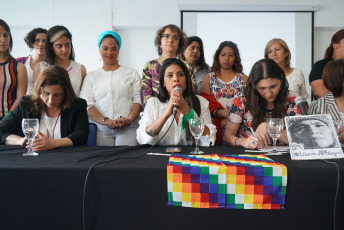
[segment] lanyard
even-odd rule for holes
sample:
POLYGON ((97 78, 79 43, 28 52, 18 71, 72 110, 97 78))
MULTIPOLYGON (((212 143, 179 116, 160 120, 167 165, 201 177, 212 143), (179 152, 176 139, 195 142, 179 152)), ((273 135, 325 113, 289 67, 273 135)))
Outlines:
MULTIPOLYGON (((56 120, 55 124, 53 128, 52 135, 52 139, 54 139, 54 134, 56 126, 60 116, 61 112, 61 110, 60 110, 59 114, 56 120)), ((49 139, 50 137, 50 135, 47 127, 47 135, 49 139)))

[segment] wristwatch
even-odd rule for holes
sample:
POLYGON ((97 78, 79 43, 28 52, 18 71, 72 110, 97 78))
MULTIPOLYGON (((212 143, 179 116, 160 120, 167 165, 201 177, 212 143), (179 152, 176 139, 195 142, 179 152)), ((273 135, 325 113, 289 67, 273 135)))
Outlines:
POLYGON ((106 120, 110 118, 106 117, 104 117, 103 122, 105 123, 106 120))

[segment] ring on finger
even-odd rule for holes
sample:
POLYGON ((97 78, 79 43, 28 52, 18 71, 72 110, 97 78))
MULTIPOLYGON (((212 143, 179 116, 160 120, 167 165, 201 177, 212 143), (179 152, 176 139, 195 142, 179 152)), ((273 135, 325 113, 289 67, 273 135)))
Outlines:
POLYGON ((253 144, 257 143, 253 140, 250 142, 253 144))

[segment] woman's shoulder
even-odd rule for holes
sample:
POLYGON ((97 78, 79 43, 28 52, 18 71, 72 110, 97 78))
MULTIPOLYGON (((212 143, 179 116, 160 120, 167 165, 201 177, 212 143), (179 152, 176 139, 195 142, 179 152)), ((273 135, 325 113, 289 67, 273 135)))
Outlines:
POLYGON ((17 61, 21 63, 25 64, 25 63, 29 57, 30 56, 25 56, 27 57, 22 57, 16 58, 17 61))
POLYGON ((294 99, 299 96, 300 96, 297 92, 289 90, 288 93, 288 97, 287 95, 288 99, 290 98, 294 98, 294 99))
POLYGON ((289 77, 300 77, 302 75, 303 77, 303 73, 300 69, 294 68, 290 74, 286 76, 289 77))
POLYGON ((87 103, 85 99, 81 98, 77 98, 74 102, 71 107, 72 110, 79 110, 85 108, 86 110, 87 104, 87 103))
POLYGON ((151 66, 155 66, 159 64, 158 60, 156 59, 152 59, 154 60, 147 61, 144 66, 144 68, 150 67, 151 66))
POLYGON ((118 70, 125 72, 129 74, 133 74, 137 73, 137 70, 133 68, 121 65, 118 70))

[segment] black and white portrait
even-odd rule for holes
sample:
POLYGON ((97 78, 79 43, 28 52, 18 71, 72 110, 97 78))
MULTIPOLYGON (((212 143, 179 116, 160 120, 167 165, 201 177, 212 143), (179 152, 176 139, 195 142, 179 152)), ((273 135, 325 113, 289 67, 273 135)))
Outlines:
POLYGON ((334 148, 339 147, 337 141, 337 137, 334 131, 332 121, 327 116, 316 115, 312 116, 295 117, 295 119, 290 118, 288 123, 291 143, 290 146, 294 149, 307 149, 330 148, 334 148))
POLYGON ((326 158, 331 155, 343 154, 341 146, 339 141, 330 115, 319 114, 321 115, 296 116, 294 117, 287 117, 285 118, 290 149, 292 159, 296 154, 296 157, 302 156, 307 159, 307 156, 311 156, 315 158, 326 158))

